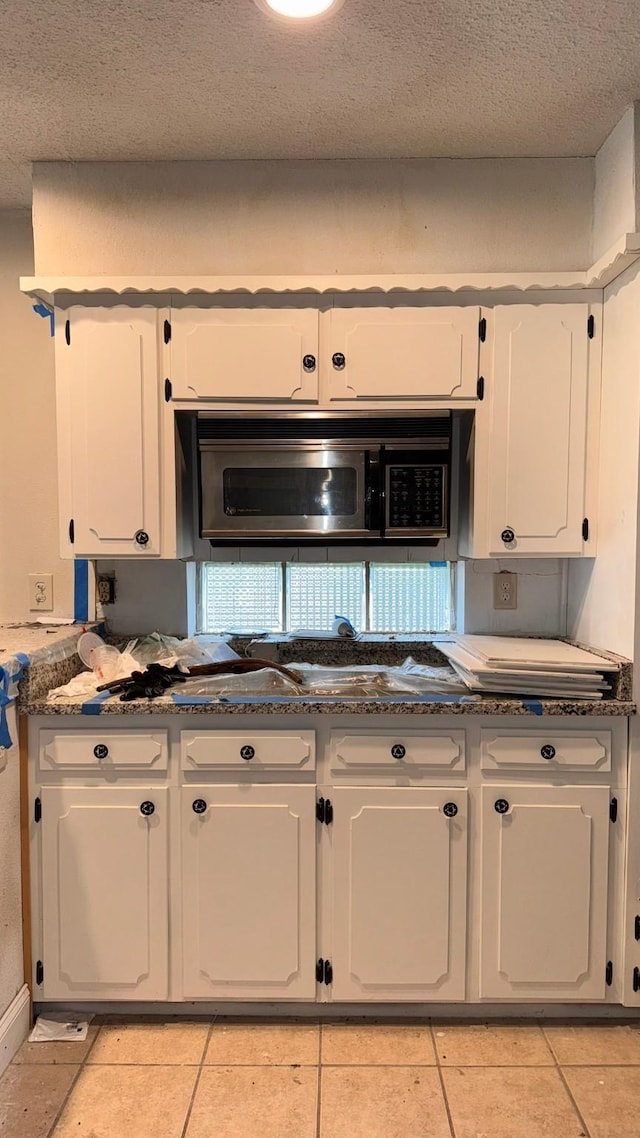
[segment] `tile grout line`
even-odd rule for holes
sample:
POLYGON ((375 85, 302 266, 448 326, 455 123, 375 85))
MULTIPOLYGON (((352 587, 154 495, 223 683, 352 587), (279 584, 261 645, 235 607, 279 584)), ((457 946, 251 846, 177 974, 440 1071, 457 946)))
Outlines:
POLYGON ((433 1021, 429 1019, 429 1024, 437 1071, 450 1132, 451 1138, 456 1138, 452 1116, 446 1092, 442 1070, 438 1052, 434 1028, 433 1021))
POLYGON ((186 1138, 187 1132, 189 1127, 192 1111, 199 1085, 204 1068, 204 1063, 208 1050, 216 1016, 209 1025, 203 1047, 200 1063, 198 1067, 193 1089, 190 1099, 183 1126, 181 1131, 180 1138, 186 1138))
POLYGON ((323 1025, 318 1022, 318 1055, 317 1078, 317 1101, 316 1124, 316 1138, 320 1138, 321 1130, 321 1103, 322 1081, 322 1052, 323 1030, 323 1025))
POLYGON ((540 1028, 553 1057, 560 1080, 568 1096, 586 1138, 592 1138, 589 1129, 584 1119, 566 1079, 551 1041, 548 1037, 543 1024, 540 1022, 540 1028))
POLYGON ((53 1138, 57 1125, 60 1120, 75 1087, 86 1065, 88 1057, 94 1047, 101 1030, 102 1025, 98 1025, 98 1030, 77 1070, 76 1074, 69 1087, 46 1135, 46 1138, 53 1138))

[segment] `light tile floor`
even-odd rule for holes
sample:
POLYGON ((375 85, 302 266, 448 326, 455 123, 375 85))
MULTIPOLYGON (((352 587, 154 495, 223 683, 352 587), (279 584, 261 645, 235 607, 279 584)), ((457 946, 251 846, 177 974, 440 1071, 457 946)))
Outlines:
POLYGON ((91 1027, 86 1043, 25 1044, 0 1081, 0 1138, 502 1138, 640 1138, 640 1018, 637 1025, 459 1024, 450 1022, 379 1024, 240 1023, 226 1020, 118 1022, 108 1019, 91 1027))

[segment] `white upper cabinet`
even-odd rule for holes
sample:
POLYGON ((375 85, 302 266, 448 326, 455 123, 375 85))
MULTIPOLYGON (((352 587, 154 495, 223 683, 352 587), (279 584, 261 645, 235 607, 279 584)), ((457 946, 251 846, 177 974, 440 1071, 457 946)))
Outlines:
POLYGON ((467 790, 458 787, 450 789, 402 788, 336 788, 331 793, 334 809, 332 831, 333 942, 331 952, 333 971, 331 997, 334 1001, 373 1000, 409 1001, 465 999, 467 804, 467 790))
POLYGON ((570 1000, 599 1000, 605 997, 610 790, 605 786, 544 788, 500 785, 482 788, 482 901, 480 997, 487 998, 570 1000))
POLYGON ((329 402, 401 401, 415 404, 428 399, 477 399, 480 309, 476 307, 460 308, 447 307, 419 308, 402 307, 391 309, 365 308, 333 309, 330 314, 328 349, 324 362, 328 375, 327 381, 329 402))
POLYGON ((205 400, 233 403, 238 401, 316 403, 318 398, 318 311, 310 309, 186 309, 172 310, 167 375, 171 380, 173 400, 205 400))
POLYGON ((475 556, 594 556, 593 530, 595 519, 591 517, 586 528, 587 449, 590 405, 594 414, 597 400, 590 397, 590 345, 594 344, 588 333, 589 306, 582 304, 547 304, 539 306, 519 305, 496 307, 493 316, 493 359, 487 383, 487 406, 478 412, 476 431, 475 495, 472 549, 463 551, 475 556))
POLYGON ((160 555, 160 472, 158 347, 157 338, 158 313, 154 310, 119 307, 108 309, 74 307, 57 315, 56 340, 56 372, 61 556, 98 557, 160 555))
POLYGON ((168 843, 167 788, 100 788, 46 787, 42 788, 42 883, 45 999, 166 999, 168 995, 168 904, 167 897, 168 843))

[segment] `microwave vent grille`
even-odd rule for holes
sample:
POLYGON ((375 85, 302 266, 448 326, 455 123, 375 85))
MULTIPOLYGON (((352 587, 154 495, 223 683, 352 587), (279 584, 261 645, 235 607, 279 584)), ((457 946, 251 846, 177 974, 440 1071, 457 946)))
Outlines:
POLYGON ((448 444, 451 437, 451 415, 445 412, 430 415, 345 417, 341 416, 280 418, 271 416, 230 418, 210 413, 199 414, 197 430, 199 442, 261 441, 270 442, 311 442, 327 440, 372 440, 383 443, 387 440, 422 440, 433 443, 448 444))

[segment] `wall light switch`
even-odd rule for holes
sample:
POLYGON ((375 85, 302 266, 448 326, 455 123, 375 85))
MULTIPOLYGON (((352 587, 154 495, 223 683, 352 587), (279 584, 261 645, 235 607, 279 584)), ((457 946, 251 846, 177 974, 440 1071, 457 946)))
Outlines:
POLYGON ((29 607, 31 611, 51 611, 53 608, 53 577, 51 573, 29 574, 29 607))
POLYGON ((493 575, 493 606, 494 610, 515 610, 517 607, 517 574, 506 571, 501 571, 493 575))

